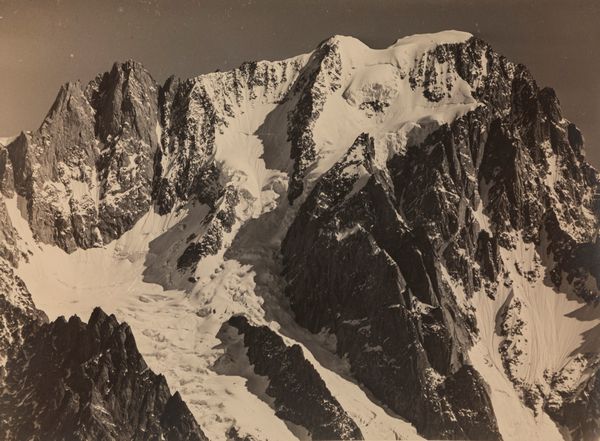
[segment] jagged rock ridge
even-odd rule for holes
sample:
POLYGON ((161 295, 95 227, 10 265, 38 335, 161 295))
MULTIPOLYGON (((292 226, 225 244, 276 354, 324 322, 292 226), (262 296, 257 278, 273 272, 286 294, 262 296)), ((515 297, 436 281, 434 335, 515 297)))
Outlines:
POLYGON ((280 336, 266 326, 258 327, 250 325, 244 316, 234 316, 227 322, 243 335, 249 361, 254 367, 256 374, 269 378, 269 385, 265 392, 275 399, 276 414, 282 418, 304 427, 308 430, 311 439, 320 440, 336 439, 345 440, 363 439, 360 430, 332 395, 315 369, 304 357, 301 348, 297 345, 287 347, 280 336))
POLYGON ((11 355, 6 365, 6 372, 0 392, 0 413, 3 419, 0 434, 4 440, 38 439, 69 440, 79 439, 201 441, 207 439, 178 393, 171 395, 164 377, 153 373, 138 352, 134 338, 128 326, 117 322, 114 316, 108 316, 97 307, 86 325, 75 315, 67 321, 62 317, 51 323, 33 326, 21 345, 11 355))

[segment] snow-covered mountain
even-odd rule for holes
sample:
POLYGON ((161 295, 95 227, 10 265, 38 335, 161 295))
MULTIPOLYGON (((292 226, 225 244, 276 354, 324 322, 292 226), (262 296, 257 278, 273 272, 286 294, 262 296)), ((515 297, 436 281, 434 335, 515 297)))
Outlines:
POLYGON ((65 84, 39 130, 6 140, 0 148, 0 338, 2 435, 6 439, 162 439, 177 440, 384 439, 597 440, 600 436, 600 280, 598 174, 585 160, 582 134, 563 117, 553 89, 540 89, 526 68, 511 62, 468 33, 449 31, 402 38, 385 50, 372 49, 352 37, 335 36, 319 44, 313 52, 282 61, 248 62, 236 69, 158 85, 139 62, 118 63, 86 85, 65 84), (62 316, 91 317, 87 326, 76 317, 66 321, 62 316))

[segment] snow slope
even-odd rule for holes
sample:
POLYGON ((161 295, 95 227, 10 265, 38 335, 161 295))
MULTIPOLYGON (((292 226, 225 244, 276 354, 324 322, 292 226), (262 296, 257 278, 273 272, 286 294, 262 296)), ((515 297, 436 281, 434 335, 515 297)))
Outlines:
MULTIPOLYGON (((182 290, 165 290, 159 285, 144 282, 145 258, 152 240, 177 228, 185 214, 162 217, 150 212, 121 238, 105 247, 68 254, 56 247, 35 244, 27 225, 17 208, 17 200, 8 201, 11 218, 31 255, 28 263, 21 264, 18 273, 26 281, 37 305, 53 319, 60 315, 76 314, 86 318, 96 305, 114 313, 119 320, 127 321, 132 328, 141 352, 152 369, 164 374, 172 387, 180 392, 207 435, 212 439, 224 439, 224 435, 232 425, 261 439, 290 439, 296 437, 262 399, 249 390, 246 378, 240 375, 218 373, 213 366, 226 351, 217 335, 223 323, 233 314, 242 313, 258 324, 268 324, 285 333, 289 342, 301 344, 309 360, 314 364, 332 392, 369 439, 418 438, 413 428, 407 423, 387 412, 370 399, 368 395, 349 379, 346 366, 325 344, 296 325, 288 311, 277 303, 279 324, 268 320, 269 309, 262 307, 266 299, 278 298, 281 291, 262 291, 277 287, 277 274, 267 268, 230 259, 223 261, 190 292, 182 290)), ((264 253, 275 253, 258 238, 243 248, 241 261, 252 261, 264 253)))
POLYGON ((454 72, 449 72, 446 65, 440 65, 438 81, 452 83, 449 96, 445 96, 439 102, 433 103, 426 98, 421 87, 411 87, 410 72, 427 51, 442 43, 456 43, 466 41, 472 35, 462 32, 448 31, 435 34, 417 35, 400 40, 387 49, 373 50, 356 38, 343 36, 334 36, 329 40, 337 45, 341 60, 341 89, 327 95, 323 110, 315 124, 314 133, 318 158, 309 177, 309 181, 318 177, 339 160, 360 133, 367 132, 374 137, 376 145, 376 161, 382 164, 405 146, 408 139, 423 138, 434 129, 463 115, 478 105, 472 95, 470 86, 454 72))

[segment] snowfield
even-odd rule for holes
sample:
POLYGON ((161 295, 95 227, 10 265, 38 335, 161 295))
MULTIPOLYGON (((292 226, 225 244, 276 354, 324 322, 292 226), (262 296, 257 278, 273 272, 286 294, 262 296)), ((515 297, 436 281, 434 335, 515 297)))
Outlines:
MULTIPOLYGON (((217 337, 222 326, 233 314, 242 313, 256 324, 268 324, 283 335, 288 344, 299 343, 309 361, 313 363, 335 397, 354 420, 368 439, 420 439, 413 427, 382 407, 350 379, 347 365, 335 355, 325 336, 315 336, 296 325, 282 298, 281 283, 277 274, 267 262, 275 250, 259 236, 261 232, 252 232, 251 240, 240 247, 240 259, 213 260, 212 272, 202 267, 202 275, 194 288, 165 290, 160 285, 143 281, 149 253, 160 253, 150 245, 163 235, 171 235, 173 230, 186 234, 181 222, 185 215, 165 216, 149 213, 121 238, 102 248, 82 250, 69 254, 56 247, 36 244, 26 222, 20 215, 16 198, 9 201, 11 218, 31 255, 28 262, 20 265, 18 273, 26 282, 38 307, 46 312, 50 319, 76 314, 86 320, 96 305, 131 325, 140 351, 152 369, 165 375, 173 391, 178 390, 209 438, 221 440, 232 425, 260 439, 293 439, 300 432, 297 428, 293 431, 276 416, 264 396, 264 385, 250 372, 245 355, 217 337), (224 357, 231 357, 233 352, 235 358, 228 363, 233 365, 224 370, 224 357)), ((272 232, 262 231, 263 236, 272 232)))

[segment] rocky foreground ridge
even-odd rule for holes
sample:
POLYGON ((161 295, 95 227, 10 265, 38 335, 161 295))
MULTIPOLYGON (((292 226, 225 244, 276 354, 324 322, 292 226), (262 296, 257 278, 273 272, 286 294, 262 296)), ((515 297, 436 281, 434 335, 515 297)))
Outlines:
MULTIPOLYGON (((0 430, 1 438, 7 440, 41 439, 64 440, 131 440, 206 441, 206 437, 178 393, 172 395, 164 377, 151 371, 138 351, 131 331, 126 324, 119 324, 114 316, 108 316, 97 307, 86 325, 75 315, 67 321, 62 317, 51 323, 40 320, 30 320, 19 325, 26 327, 24 340, 8 350, 8 359, 3 368, 0 410, 3 420, 0 430)), ((10 311, 3 310, 4 315, 10 315, 10 311)))
POLYGON ((1 312, 0 355, 4 368, 0 407, 5 422, 0 431, 8 439, 29 439, 47 433, 58 439, 206 439, 203 429, 222 439, 257 439, 261 434, 239 425, 240 415, 225 415, 200 399, 187 409, 185 392, 171 395, 164 377, 148 369, 127 326, 95 309, 87 325, 76 318, 49 323, 32 302, 61 292, 30 295, 22 268, 52 245, 70 253, 103 252, 133 234, 152 215, 178 221, 163 228, 164 240, 149 238, 139 278, 195 300, 195 323, 220 332, 229 325, 243 336, 243 344, 231 335, 195 357, 212 361, 199 369, 195 382, 251 375, 237 364, 248 363, 254 376, 266 377, 266 390, 252 393, 272 412, 273 421, 284 421, 292 435, 320 439, 369 439, 368 417, 343 406, 351 400, 335 391, 335 374, 360 386, 372 403, 401 424, 410 423, 422 437, 436 439, 516 439, 527 430, 575 440, 592 441, 600 437, 600 335, 598 233, 598 174, 585 160, 582 134, 563 116, 554 90, 539 87, 525 66, 512 63, 476 37, 457 31, 403 38, 387 49, 375 50, 350 37, 331 37, 310 53, 282 61, 245 63, 236 70, 158 84, 139 62, 118 63, 86 85, 77 82, 64 85, 39 130, 22 134, 0 149, 0 302, 1 312), (239 287, 222 309, 217 299, 241 273, 224 281, 212 298, 205 295, 234 262, 253 274, 251 288, 239 287), (512 395, 519 409, 506 407, 512 395), (28 233, 35 244, 24 244, 28 233))

